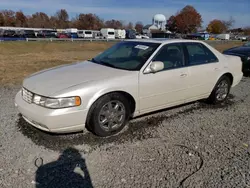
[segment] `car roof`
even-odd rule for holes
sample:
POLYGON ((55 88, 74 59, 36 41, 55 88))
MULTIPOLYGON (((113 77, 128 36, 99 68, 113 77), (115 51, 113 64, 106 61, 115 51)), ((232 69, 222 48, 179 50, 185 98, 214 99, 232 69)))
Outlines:
POLYGON ((125 41, 141 42, 145 42, 156 43, 164 44, 176 42, 190 42, 203 43, 205 42, 197 40, 183 39, 177 39, 161 38, 151 38, 149 39, 126 39, 125 41))

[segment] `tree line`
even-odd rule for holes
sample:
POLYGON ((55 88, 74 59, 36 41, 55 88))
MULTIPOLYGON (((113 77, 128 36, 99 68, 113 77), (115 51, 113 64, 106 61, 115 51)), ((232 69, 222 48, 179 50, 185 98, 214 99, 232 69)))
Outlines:
POLYGON ((50 16, 43 12, 37 12, 31 15, 26 15, 21 11, 15 12, 11 10, 4 10, 0 11, 0 26, 26 27, 39 28, 55 28, 59 29, 70 28, 84 29, 95 30, 99 30, 105 27, 109 27, 117 29, 130 29, 134 28, 141 33, 143 25, 142 22, 138 22, 134 25, 131 21, 127 24, 120 20, 113 20, 115 19, 105 21, 99 17, 95 14, 90 13, 86 14, 81 13, 70 19, 67 10, 63 9, 57 11, 54 15, 50 16))
MULTIPOLYGON (((193 7, 189 5, 186 5, 182 10, 171 16, 170 17, 167 22, 166 28, 171 31, 173 32, 182 33, 190 33, 197 32, 197 30, 201 28, 203 22, 201 14, 193 7)), ((215 19, 210 21, 206 29, 209 32, 215 34, 219 34, 227 32, 234 26, 235 22, 235 21, 232 16, 231 18, 230 16, 229 20, 225 20, 215 19)), ((244 34, 248 34, 250 35, 249 29, 250 27, 247 27, 242 31, 246 33, 244 34)))
MULTIPOLYGON (((81 13, 70 19, 67 10, 62 9, 57 11, 54 15, 50 16, 43 12, 37 12, 31 15, 26 15, 21 11, 4 10, 0 11, 0 26, 32 27, 35 28, 55 28, 59 29, 68 28, 87 29, 94 30, 100 30, 101 28, 108 27, 116 29, 131 29, 133 28, 137 30, 137 32, 141 33, 143 29, 143 24, 139 21, 134 24, 130 21, 127 25, 124 21, 114 19, 105 21, 95 14, 89 13, 85 14, 81 13)), ((168 20, 167 19, 166 29, 172 32, 183 33, 193 33, 202 28, 203 21, 201 14, 192 6, 188 5, 179 11, 174 15, 170 16, 168 20)), ((209 32, 216 34, 224 33, 234 26, 235 21, 232 17, 228 20, 224 20, 216 19, 211 21, 208 25, 206 29, 209 32)), ((244 29, 245 34, 250 34, 250 27, 244 29)))

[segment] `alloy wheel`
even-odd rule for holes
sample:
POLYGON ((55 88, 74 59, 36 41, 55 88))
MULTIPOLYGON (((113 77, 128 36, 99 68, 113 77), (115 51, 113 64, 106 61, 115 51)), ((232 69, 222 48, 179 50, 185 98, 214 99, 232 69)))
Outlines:
POLYGON ((113 101, 109 101, 109 102, 103 105, 101 109, 98 117, 98 121, 101 128, 106 131, 113 131, 118 129, 123 125, 125 118, 126 112, 125 107, 120 101, 114 100, 113 101))

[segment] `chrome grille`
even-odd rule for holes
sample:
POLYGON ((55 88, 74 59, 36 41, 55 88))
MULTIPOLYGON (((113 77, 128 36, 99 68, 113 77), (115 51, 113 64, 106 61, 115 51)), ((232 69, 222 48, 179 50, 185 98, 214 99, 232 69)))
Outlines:
POLYGON ((22 88, 22 96, 23 100, 24 100, 29 103, 32 103, 33 97, 33 93, 24 88, 22 88))

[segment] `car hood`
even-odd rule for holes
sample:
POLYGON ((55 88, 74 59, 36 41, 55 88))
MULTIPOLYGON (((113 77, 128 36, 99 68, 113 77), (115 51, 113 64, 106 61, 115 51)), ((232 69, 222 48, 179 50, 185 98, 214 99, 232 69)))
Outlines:
POLYGON ((241 46, 239 47, 230 48, 230 49, 224 51, 224 53, 240 54, 243 55, 250 55, 250 47, 241 46))
POLYGON ((35 73, 24 79, 23 83, 23 87, 24 87, 34 93, 45 96, 51 96, 55 93, 68 88, 74 86, 88 82, 97 80, 101 80, 112 77, 122 76, 130 73, 130 71, 122 70, 109 67, 101 65, 88 61, 84 61, 79 63, 69 64, 48 69, 35 73))

